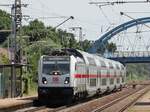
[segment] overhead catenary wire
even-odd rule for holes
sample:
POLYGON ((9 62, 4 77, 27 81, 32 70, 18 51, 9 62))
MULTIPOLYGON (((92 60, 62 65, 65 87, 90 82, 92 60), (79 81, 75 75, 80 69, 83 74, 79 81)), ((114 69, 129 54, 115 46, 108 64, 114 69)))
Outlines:
MULTIPOLYGON (((123 12, 120 12, 120 14, 125 16, 133 20, 137 20, 136 19, 128 15, 123 12)), ((150 26, 147 25, 143 23, 143 25, 150 29, 150 26)), ((138 20, 137 21, 138 23, 138 20)))
POLYGON ((41 3, 39 4, 43 6, 41 7, 46 7, 43 9, 44 8, 41 9, 36 7, 36 8, 31 7, 29 8, 28 9, 28 10, 37 11, 37 14, 40 10, 42 13, 42 14, 46 13, 46 15, 50 15, 51 16, 47 16, 41 15, 43 16, 37 16, 31 15, 30 17, 24 18, 25 22, 29 23, 28 22, 30 19, 31 21, 35 19, 39 19, 43 21, 44 22, 43 20, 50 19, 65 19, 70 17, 66 16, 63 16, 59 14, 53 13, 51 13, 49 7, 47 7, 42 1, 38 1, 41 3), (49 9, 47 10, 45 10, 45 8, 49 9))
POLYGON ((66 22, 71 19, 75 19, 73 18, 75 17, 71 16, 65 20, 53 28, 55 29, 60 26, 66 22))
POLYGON ((35 17, 28 16, 24 17, 25 20, 29 20, 42 19, 42 20, 49 19, 62 19, 69 18, 65 16, 59 17, 53 17, 51 16, 47 17, 49 16, 45 17, 44 16, 42 17, 35 17))
MULTIPOLYGON (((43 19, 41 20, 48 19, 64 19, 69 17, 67 16, 63 16, 60 14, 54 13, 50 13, 50 10, 49 12, 50 8, 40 0, 40 2, 39 0, 40 4, 41 4, 48 10, 44 10, 36 7, 36 8, 31 7, 27 10, 33 9, 32 10, 39 12, 40 11, 46 13, 50 15, 54 15, 54 17, 52 16, 48 17, 44 16, 46 17, 35 17, 37 16, 29 18, 30 19, 35 19, 33 18, 39 19, 43 19)), ((93 26, 99 26, 96 24, 91 23, 88 21, 89 22, 79 19, 75 18, 74 21, 77 21, 75 20, 82 22, 83 24, 83 22, 87 24, 89 24, 93 26)), ((97 32, 97 31, 96 30, 96 32, 97 32)))
POLYGON ((113 5, 118 4, 130 4, 141 3, 139 4, 144 3, 149 3, 150 1, 149 0, 139 1, 122 1, 124 0, 120 1, 119 0, 115 1, 112 1, 108 2, 110 1, 103 2, 105 1, 97 2, 89 2, 89 4, 97 4, 101 6, 113 5))
POLYGON ((99 7, 100 10, 103 15, 109 24, 111 24, 110 20, 109 19, 101 7, 99 7))
MULTIPOLYGON (((112 12, 113 12, 117 15, 119 15, 119 13, 118 13, 114 10, 113 6, 110 6, 112 12)), ((110 2, 108 0, 105 1, 110 2)))
MULTIPOLYGON (((44 6, 46 9, 47 7, 48 12, 50 10, 48 6, 42 2, 43 0, 42 1, 40 0, 39 0, 40 4, 44 6)), ((62 15, 55 13, 50 13, 56 16, 62 16, 62 15)), ((44 11, 42 7, 42 13, 44 11)), ((44 2, 45 2, 46 1, 44 1, 44 2)))
MULTIPOLYGON (((148 30, 143 31, 139 31, 141 30, 141 26, 140 29, 138 27, 136 32, 135 30, 136 35, 135 38, 138 39, 136 38, 137 34, 138 32, 138 34, 141 33, 148 32, 148 30)), ((142 24, 142 25, 147 27, 150 28, 147 24, 142 24)), ((132 41, 132 39, 131 41, 129 37, 128 40, 131 45, 132 41)), ((145 45, 145 40, 141 39, 141 40, 138 41, 142 41, 145 45)), ((136 13, 145 13, 145 12, 135 12, 136 13)), ((132 47, 132 51, 134 49, 133 46, 134 48, 134 44, 132 47)), ((150 1, 148 1, 144 1, 145 4, 146 3, 150 1)), ((130 19, 134 19, 135 20, 134 18, 130 18, 130 19)), ((146 12, 146 13, 149 13, 150 13, 150 12, 146 12)), ((131 13, 135 13, 133 12, 131 12, 131 13)), ((142 3, 143 3, 143 2, 139 2, 142 3)), ((100 7, 102 8, 101 5, 100 7)), ((134 1, 133 3, 135 3, 134 1)), ((98 5, 97 3, 96 5, 98 5)), ((128 33, 128 32, 127 31, 127 33, 128 33)), ((136 42, 135 41, 135 43, 136 43, 136 42)), ((129 13, 130 13, 130 12, 129 12, 129 13)))
MULTIPOLYGON (((55 18, 53 19, 58 18, 64 18, 62 17, 67 18, 69 17, 65 16, 55 13, 50 12, 50 10, 48 6, 43 3, 43 2, 39 0, 40 5, 42 5, 42 8, 37 7, 39 8, 35 7, 37 8, 33 7, 31 7, 32 5, 29 6, 29 8, 25 9, 29 11, 30 10, 32 10, 33 13, 33 11, 39 13, 39 11, 43 13, 41 14, 46 13, 46 15, 51 15, 49 16, 43 16, 43 15, 39 17, 36 18, 39 19, 44 19, 55 18), (47 8, 46 10, 44 9, 47 8), (43 7, 44 7, 44 8, 43 9, 43 7)), ((34 19, 33 15, 32 16, 34 19)), ((32 19, 31 17, 30 19, 32 19)), ((44 2, 45 2, 45 1, 44 0, 44 2)))
MULTIPOLYGON (((33 15, 30 19, 29 17, 30 20, 35 19, 45 20, 46 19, 60 19, 58 18, 62 19, 61 18, 63 19, 62 15, 61 14, 51 13, 50 7, 47 6, 47 4, 45 4, 45 1, 40 0, 40 6, 42 4, 43 7, 44 5, 44 10, 42 7, 42 9, 39 7, 32 7, 30 4, 30 8, 26 9, 27 10, 31 10, 35 12, 35 10, 38 14, 39 11, 46 13, 50 15, 49 17, 44 16, 46 17, 44 17, 40 16, 42 17, 37 17, 33 15), (55 17, 52 17, 53 16, 55 17)), ((93 26, 99 26, 97 24, 93 24, 89 22, 85 22, 85 21, 83 22, 89 24, 93 26)), ((67 16, 64 16, 64 18, 66 17, 67 19, 67 16)), ((92 31, 93 33, 93 29, 91 29, 92 31)), ((95 30, 95 32, 99 32, 97 31, 95 30)), ((28 20, 28 18, 25 19, 28 20)), ((74 22, 76 20, 75 18, 74 22)), ((81 24, 80 22, 79 24, 81 24)))
POLYGON ((142 12, 132 11, 134 12, 130 11, 132 12, 123 12, 126 13, 150 13, 150 12, 142 12))

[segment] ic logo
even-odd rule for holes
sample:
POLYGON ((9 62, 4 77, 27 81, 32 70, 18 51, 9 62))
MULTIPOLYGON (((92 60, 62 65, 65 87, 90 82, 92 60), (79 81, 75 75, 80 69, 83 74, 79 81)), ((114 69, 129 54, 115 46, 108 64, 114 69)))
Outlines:
POLYGON ((57 77, 53 77, 52 80, 54 82, 58 82, 59 80, 59 78, 57 77))

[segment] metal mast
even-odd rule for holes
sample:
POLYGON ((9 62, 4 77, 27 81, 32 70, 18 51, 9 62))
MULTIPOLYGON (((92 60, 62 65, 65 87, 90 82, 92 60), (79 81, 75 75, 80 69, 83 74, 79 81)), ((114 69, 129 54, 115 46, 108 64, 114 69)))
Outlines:
POLYGON ((12 11, 11 9, 12 13, 11 11, 12 15, 12 47, 13 51, 14 55, 13 53, 14 56, 12 58, 12 62, 16 64, 16 63, 20 63, 20 56, 19 45, 17 43, 17 31, 19 35, 20 34, 22 19, 22 17, 21 6, 22 8, 21 4, 21 0, 15 0, 15 4, 12 5, 12 11))
MULTIPOLYGON (((10 41, 11 39, 11 62, 12 66, 11 71, 11 97, 16 97, 19 91, 17 90, 19 89, 16 85, 17 74, 16 69, 17 64, 21 64, 21 49, 20 45, 21 46, 20 42, 16 41, 18 40, 17 37, 18 36, 20 37, 19 40, 21 40, 21 34, 22 20, 22 12, 21 8, 23 7, 27 7, 28 4, 21 4, 21 0, 15 0, 14 3, 15 4, 0 4, 0 6, 9 6, 7 7, 11 6, 11 15, 12 21, 11 30, 0 30, 0 32, 11 32, 11 36, 12 34, 10 41)), ((21 83, 20 87, 22 85, 21 83)))

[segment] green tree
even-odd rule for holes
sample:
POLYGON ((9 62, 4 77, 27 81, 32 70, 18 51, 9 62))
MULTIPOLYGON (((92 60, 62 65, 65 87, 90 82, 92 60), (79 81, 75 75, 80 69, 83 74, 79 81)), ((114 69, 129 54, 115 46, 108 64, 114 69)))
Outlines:
POLYGON ((108 51, 109 52, 114 53, 117 49, 116 44, 111 42, 112 43, 107 44, 106 48, 108 51))
POLYGON ((93 42, 86 39, 86 41, 85 39, 82 43, 83 47, 82 45, 84 51, 86 51, 91 47, 93 42))
POLYGON ((0 29, 10 29, 11 27, 11 19, 10 14, 7 13, 7 12, 0 10, 0 16, 1 14, 0 19, 0 29))
MULTIPOLYGON (((4 11, 0 10, 0 30, 8 30, 9 29, 10 31, 11 27, 11 19, 10 14, 9 14, 4 11)), ((9 34, 11 33, 9 32, 0 32, 0 43, 4 42, 9 34)))
POLYGON ((9 64, 9 60, 7 56, 3 54, 1 54, 0 57, 0 62, 3 64, 9 64))
POLYGON ((29 40, 30 42, 37 41, 41 39, 46 37, 46 33, 44 23, 40 21, 39 22, 36 18, 36 20, 30 22, 28 26, 23 26, 23 35, 28 35, 29 36, 29 40))
POLYGON ((110 53, 114 53, 117 49, 116 44, 111 42, 112 43, 108 43, 108 42, 104 44, 98 49, 97 53, 99 53, 104 54, 106 50, 110 53))

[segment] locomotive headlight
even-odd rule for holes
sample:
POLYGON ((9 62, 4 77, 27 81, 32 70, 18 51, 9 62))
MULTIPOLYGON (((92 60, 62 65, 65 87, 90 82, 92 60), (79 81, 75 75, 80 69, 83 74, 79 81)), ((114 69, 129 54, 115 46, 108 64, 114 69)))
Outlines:
POLYGON ((68 77, 66 77, 64 83, 65 84, 69 84, 70 80, 70 78, 68 77))
POLYGON ((54 75, 58 75, 58 73, 56 72, 54 72, 54 75))
POLYGON ((42 78, 42 83, 45 84, 47 84, 47 81, 45 77, 42 78))
POLYGON ((45 84, 47 84, 47 81, 42 82, 45 84))
POLYGON ((51 74, 56 75, 60 75, 59 71, 55 71, 51 74))

